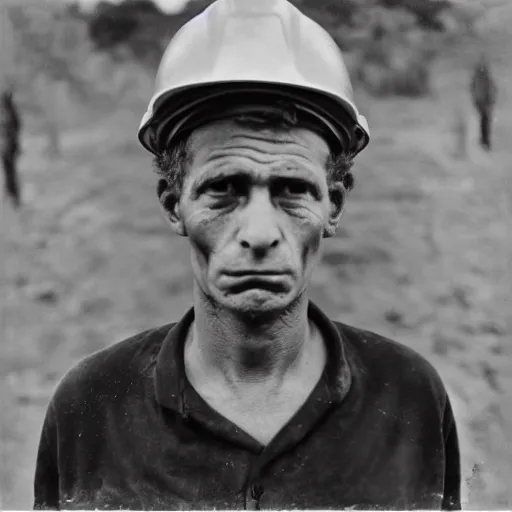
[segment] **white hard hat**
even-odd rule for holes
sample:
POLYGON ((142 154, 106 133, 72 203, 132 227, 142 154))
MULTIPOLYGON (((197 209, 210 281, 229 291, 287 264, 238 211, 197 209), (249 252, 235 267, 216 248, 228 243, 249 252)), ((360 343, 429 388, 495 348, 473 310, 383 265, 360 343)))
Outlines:
POLYGON ((352 86, 341 52, 332 37, 318 24, 304 15, 287 0, 218 0, 183 26, 171 40, 162 58, 157 74, 155 92, 143 117, 138 133, 139 140, 146 149, 155 154, 159 153, 178 136, 225 110, 235 106, 274 105, 281 101, 292 103, 302 117, 320 126, 334 144, 355 156, 369 143, 369 131, 366 119, 358 111, 354 103, 352 86))

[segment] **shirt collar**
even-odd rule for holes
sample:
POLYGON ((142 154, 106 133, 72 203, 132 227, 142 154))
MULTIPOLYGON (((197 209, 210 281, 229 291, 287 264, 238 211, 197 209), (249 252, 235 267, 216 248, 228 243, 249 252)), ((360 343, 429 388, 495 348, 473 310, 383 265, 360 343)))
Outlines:
MULTIPOLYGON (((194 319, 194 309, 190 308, 180 321, 173 326, 165 338, 157 357, 154 378, 156 400, 162 406, 183 414, 183 393, 187 382, 184 365, 184 346, 188 331, 194 319)), ((340 403, 347 394, 352 380, 350 368, 346 358, 345 349, 340 332, 331 320, 322 312, 320 308, 310 301, 308 307, 308 316, 314 322, 321 332, 325 341, 328 355, 323 377, 329 390, 330 398, 333 402, 340 403)))

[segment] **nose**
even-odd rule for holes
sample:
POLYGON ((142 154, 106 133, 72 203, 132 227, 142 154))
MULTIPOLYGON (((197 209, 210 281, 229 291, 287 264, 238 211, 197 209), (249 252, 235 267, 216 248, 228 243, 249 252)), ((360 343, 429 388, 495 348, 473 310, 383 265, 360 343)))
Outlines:
POLYGON ((278 225, 277 212, 273 205, 268 191, 261 190, 253 193, 243 211, 240 228, 237 237, 239 244, 245 249, 249 249, 258 257, 264 256, 268 251, 277 247, 281 241, 282 235, 278 225))

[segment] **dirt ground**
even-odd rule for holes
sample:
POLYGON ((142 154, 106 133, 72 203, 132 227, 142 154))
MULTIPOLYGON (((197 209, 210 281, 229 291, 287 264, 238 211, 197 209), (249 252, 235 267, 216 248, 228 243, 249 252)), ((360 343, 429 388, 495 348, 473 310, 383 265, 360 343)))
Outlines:
MULTIPOLYGON (((495 122, 495 147, 489 155, 476 146, 475 120, 466 98, 468 53, 447 54, 438 66, 433 96, 420 100, 375 100, 358 91, 357 98, 372 127, 372 143, 356 162, 356 188, 350 195, 338 237, 326 242, 324 258, 313 280, 310 296, 334 318, 388 336, 419 350, 439 369, 452 398, 460 434, 465 478, 469 478, 476 463, 477 470, 464 490, 465 509, 505 509, 511 507, 510 476, 512 472, 512 370, 510 306, 511 265, 509 228, 512 190, 510 174, 512 123, 510 102, 512 61, 497 32, 493 40, 493 59, 500 86, 500 103, 495 122), (455 114, 460 107, 469 124, 469 153, 464 157, 456 155, 455 114)), ((149 156, 136 144, 135 133, 145 107, 142 103, 63 133, 63 157, 51 160, 43 154, 44 141, 39 134, 26 134, 21 164, 26 208, 16 214, 5 201, 2 205, 1 264, 2 304, 0 358, 1 419, 0 424, 0 506, 5 509, 31 509, 35 454, 44 412, 56 382, 81 357, 140 331, 179 318, 191 302, 191 277, 186 239, 173 236, 160 216, 149 156)))

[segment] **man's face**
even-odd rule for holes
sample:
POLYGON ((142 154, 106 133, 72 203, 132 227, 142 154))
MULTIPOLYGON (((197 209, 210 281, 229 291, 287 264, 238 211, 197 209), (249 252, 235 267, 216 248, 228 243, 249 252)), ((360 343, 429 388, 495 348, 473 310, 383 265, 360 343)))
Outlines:
POLYGON ((305 289, 313 269, 320 256, 321 239, 327 234, 331 234, 341 212, 341 208, 336 209, 330 201, 325 167, 329 152, 327 145, 321 137, 311 131, 295 128, 288 131, 258 131, 226 121, 210 124, 196 131, 189 140, 189 161, 181 195, 173 223, 178 232, 187 234, 191 244, 192 264, 196 282, 205 296, 219 306, 240 314, 246 313, 254 315, 277 312, 289 306, 305 289))

